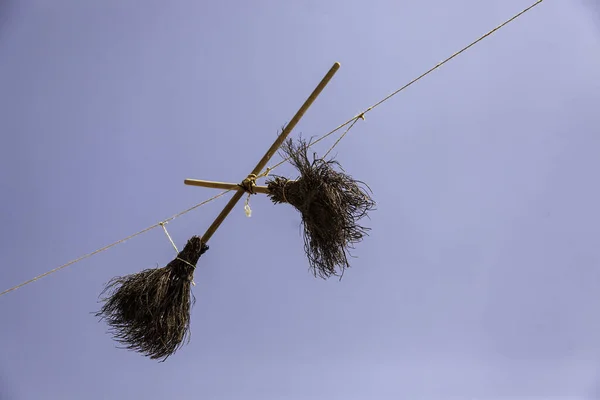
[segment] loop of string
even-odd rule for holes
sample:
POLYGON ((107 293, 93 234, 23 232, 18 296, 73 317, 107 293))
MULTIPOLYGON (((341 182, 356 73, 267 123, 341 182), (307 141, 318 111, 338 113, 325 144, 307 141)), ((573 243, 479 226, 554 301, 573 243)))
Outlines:
POLYGON ((249 204, 251 193, 249 193, 245 200, 244 209, 246 215, 249 219, 251 216, 252 212, 251 208, 249 204))
POLYGON ((285 192, 288 185, 288 184, 292 182, 292 181, 287 180, 283 186, 282 187, 282 197, 285 203, 289 203, 286 197, 285 192))
MULTIPOLYGON (((543 2, 545 0, 538 0, 523 10, 486 33, 477 39, 428 70, 357 115, 333 129, 310 144, 309 147, 316 144, 330 136, 347 125, 351 124, 343 134, 344 137, 359 119, 364 119, 365 114, 377 107, 437 69, 483 40, 505 26, 543 2)), ((49 275, 59 271, 67 267, 111 248, 126 241, 149 231, 161 225, 161 223, 156 223, 131 235, 84 255, 69 262, 1 292, 0 297, 49 275)), ((222 192, 206 200, 176 214, 161 222, 165 223, 185 214, 218 198, 232 190, 230 189, 222 192)), ((288 158, 271 167, 267 168, 264 172, 254 178, 254 181, 260 177, 267 176, 269 172, 283 164, 289 160, 288 158)), ((326 155, 340 142, 339 138, 326 155)))

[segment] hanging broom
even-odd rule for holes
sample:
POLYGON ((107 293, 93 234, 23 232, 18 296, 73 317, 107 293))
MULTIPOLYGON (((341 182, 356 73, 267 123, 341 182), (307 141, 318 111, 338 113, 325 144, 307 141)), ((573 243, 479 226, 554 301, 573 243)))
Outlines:
POLYGON ((103 292, 109 295, 103 299, 104 305, 96 315, 107 322, 116 340, 127 348, 141 353, 153 359, 165 360, 179 349, 189 337, 190 311, 194 301, 190 286, 193 282, 193 273, 200 256, 209 249, 207 243, 218 228, 243 195, 245 191, 254 186, 256 177, 283 143, 303 115, 340 67, 340 63, 335 63, 284 129, 247 178, 239 185, 232 187, 236 192, 202 237, 193 236, 176 258, 162 268, 145 270, 125 277, 116 277, 109 282, 103 292))
POLYGON ((109 293, 102 308, 96 315, 105 320, 110 327, 115 340, 132 350, 136 350, 153 359, 165 360, 178 349, 189 339, 190 310, 195 300, 191 292, 194 270, 199 258, 210 248, 197 236, 193 236, 175 258, 164 267, 155 269, 147 269, 135 274, 112 278, 102 293, 109 293))
POLYGON ((279 176, 267 181, 268 197, 275 203, 289 203, 301 213, 304 233, 305 252, 314 274, 324 278, 341 273, 350 266, 348 261, 349 251, 356 244, 361 241, 369 229, 358 224, 359 220, 367 215, 375 206, 375 202, 370 198, 368 186, 344 173, 338 161, 319 158, 314 153, 311 161, 308 156, 309 143, 299 138, 297 146, 289 139, 281 148, 292 164, 300 172, 300 177, 294 180, 279 176))
MULTIPOLYGON (((359 225, 359 220, 368 215, 369 211, 374 210, 376 204, 369 195, 370 190, 367 185, 354 179, 344 172, 337 161, 318 158, 313 154, 312 161, 308 155, 309 143, 301 139, 295 144, 290 138, 282 146, 283 154, 299 172, 300 176, 294 180, 279 176, 267 181, 267 186, 243 185, 247 192, 252 194, 265 193, 275 204, 284 203, 292 205, 301 213, 304 233, 305 252, 314 275, 327 278, 333 275, 341 275, 349 265, 350 250, 367 235, 369 228, 359 225)), ((196 186, 229 189, 239 186, 231 183, 186 179, 185 184, 196 186)))

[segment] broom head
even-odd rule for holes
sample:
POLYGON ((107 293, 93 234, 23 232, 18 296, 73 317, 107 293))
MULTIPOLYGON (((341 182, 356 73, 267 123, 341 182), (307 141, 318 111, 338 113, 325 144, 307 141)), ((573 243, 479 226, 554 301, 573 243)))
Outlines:
POLYGON ((165 360, 189 340, 190 312, 195 299, 190 291, 195 266, 202 254, 209 249, 197 235, 190 239, 178 256, 164 267, 144 270, 138 273, 111 279, 102 293, 109 296, 102 299, 105 304, 96 315, 107 322, 115 340, 128 349, 139 352, 153 359, 165 360))
POLYGON ((299 178, 292 180, 278 176, 267 181, 270 199, 275 203, 287 203, 295 207, 301 214, 304 233, 305 251, 314 274, 324 278, 341 273, 349 266, 349 250, 364 237, 369 229, 358 224, 359 220, 367 215, 375 207, 375 203, 369 196, 370 189, 364 183, 355 180, 344 172, 337 161, 317 158, 315 153, 311 161, 308 156, 309 143, 300 138, 296 145, 290 138, 282 147, 283 154, 296 167, 300 174, 299 178))

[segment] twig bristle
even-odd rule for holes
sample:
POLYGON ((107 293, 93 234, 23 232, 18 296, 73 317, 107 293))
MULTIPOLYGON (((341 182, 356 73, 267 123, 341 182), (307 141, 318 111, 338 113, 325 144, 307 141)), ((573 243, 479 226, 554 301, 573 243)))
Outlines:
POLYGON ((308 156, 309 143, 302 139, 296 144, 290 139, 282 145, 283 153, 298 170, 301 176, 295 180, 277 176, 267 182, 269 190, 269 196, 274 203, 289 203, 301 213, 304 232, 305 251, 314 274, 324 278, 341 273, 350 266, 348 260, 350 250, 367 235, 369 229, 358 224, 359 220, 367 215, 375 207, 375 203, 369 195, 370 190, 367 185, 344 173, 338 161, 319 159, 314 153, 312 162, 308 156))
POLYGON ((123 344, 125 348, 139 352, 153 359, 165 360, 189 340, 190 312, 195 300, 191 290, 194 268, 199 258, 209 247, 198 237, 194 235, 177 257, 164 267, 144 270, 138 273, 112 279, 102 293, 109 293, 108 297, 102 299, 105 303, 96 315, 107 322, 116 341, 123 344))

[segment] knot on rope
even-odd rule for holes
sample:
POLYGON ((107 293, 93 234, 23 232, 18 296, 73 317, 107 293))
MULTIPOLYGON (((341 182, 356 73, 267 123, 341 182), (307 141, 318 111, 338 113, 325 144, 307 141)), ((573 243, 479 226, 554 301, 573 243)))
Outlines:
POLYGON ((240 187, 246 192, 250 194, 255 194, 257 193, 253 190, 256 185, 256 183, 257 179, 268 176, 272 168, 271 167, 267 167, 263 172, 258 175, 254 174, 250 174, 239 184, 237 185, 240 187))
POLYGON ((250 194, 256 194, 254 190, 254 188, 256 185, 257 175, 255 174, 251 174, 242 181, 242 183, 238 185, 245 191, 250 194))
POLYGON ((272 168, 271 167, 267 167, 264 172, 260 173, 259 175, 253 174, 249 174, 238 186, 242 188, 248 195, 246 199, 244 207, 245 213, 247 217, 251 217, 252 211, 249 204, 250 196, 256 193, 254 189, 256 185, 256 180, 259 178, 268 176, 272 168))

